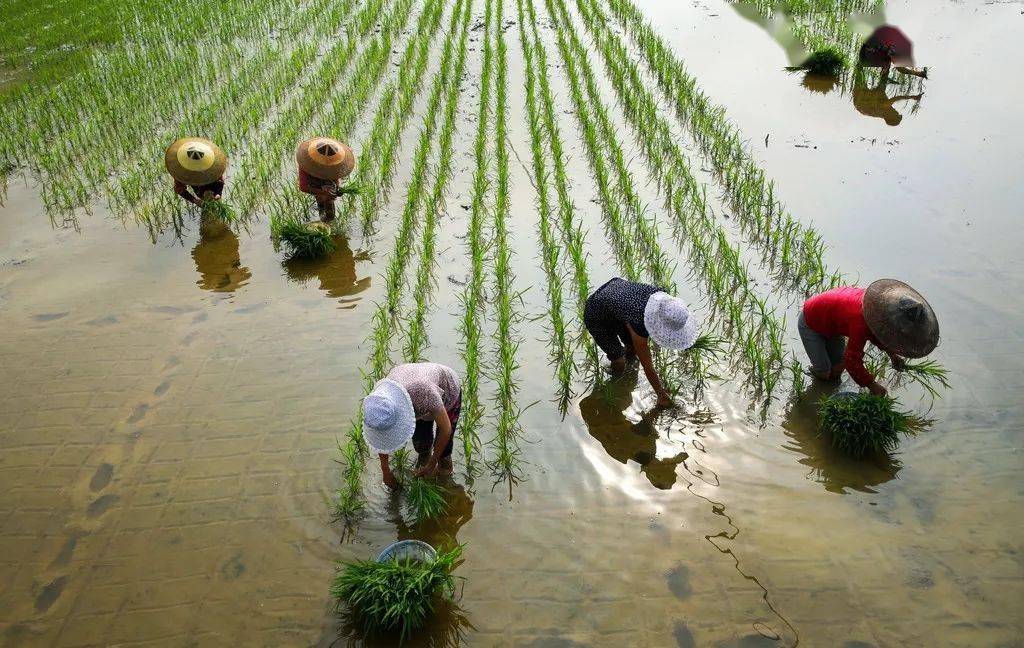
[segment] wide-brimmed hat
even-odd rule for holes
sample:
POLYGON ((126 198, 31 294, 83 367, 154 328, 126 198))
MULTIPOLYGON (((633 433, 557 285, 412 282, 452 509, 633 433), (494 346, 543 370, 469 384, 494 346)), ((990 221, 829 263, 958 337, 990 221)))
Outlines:
POLYGON ((933 310, 923 296, 907 284, 894 279, 880 279, 869 285, 863 298, 863 312, 866 323, 878 341, 893 353, 911 358, 919 358, 927 355, 937 346, 939 339, 939 326, 933 310))
POLYGON ((669 295, 663 292, 657 292, 650 297, 644 311, 644 324, 653 340, 659 345, 666 348, 681 350, 691 347, 699 334, 696 319, 692 316, 683 300, 669 295))
POLYGON ((377 382, 372 392, 363 399, 363 431, 364 437, 370 447, 379 454, 390 454, 408 442, 414 434, 416 418, 412 402, 407 390, 397 382, 391 379, 386 378, 377 382))
POLYGON ((296 159, 300 168, 307 173, 322 180, 341 180, 348 176, 354 168, 355 161, 353 152, 349 146, 335 139, 327 137, 314 137, 301 142, 296 149, 296 159))
POLYGON ((189 185, 198 186, 215 182, 223 176, 228 166, 227 156, 217 145, 208 139, 196 137, 187 137, 176 140, 165 151, 165 165, 172 178, 189 185))

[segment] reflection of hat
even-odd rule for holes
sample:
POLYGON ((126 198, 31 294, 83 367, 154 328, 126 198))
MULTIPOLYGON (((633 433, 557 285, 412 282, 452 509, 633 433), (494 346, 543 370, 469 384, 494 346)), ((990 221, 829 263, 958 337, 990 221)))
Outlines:
POLYGON ((172 177, 180 182, 190 185, 197 186, 208 184, 216 181, 223 176, 227 168, 228 163, 226 155, 218 146, 211 141, 203 138, 193 137, 185 137, 177 140, 168 147, 165 152, 165 166, 172 177))
POLYGON ((864 318, 872 333, 890 352, 911 358, 919 358, 927 355, 937 346, 939 339, 939 328, 937 319, 931 307, 921 294, 903 282, 893 279, 880 279, 869 285, 865 292, 863 303, 864 318))
POLYGON ((348 176, 354 168, 354 155, 349 146, 337 140, 326 137, 314 137, 300 143, 296 150, 296 159, 300 168, 307 173, 322 180, 341 180, 348 176))
POLYGON ((666 348, 681 350, 692 346, 698 334, 695 318, 691 316, 684 301, 663 292, 657 292, 650 297, 644 311, 644 324, 653 340, 659 345, 666 348))
POLYGON ((416 418, 411 399, 406 389, 396 381, 386 378, 377 382, 373 390, 363 401, 363 432, 368 445, 378 454, 390 454, 410 440, 414 434, 416 418))

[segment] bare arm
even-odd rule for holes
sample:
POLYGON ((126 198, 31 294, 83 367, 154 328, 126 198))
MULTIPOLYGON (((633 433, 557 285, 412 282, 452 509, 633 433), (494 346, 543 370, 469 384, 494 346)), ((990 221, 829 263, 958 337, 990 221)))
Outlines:
POLYGON ((389 455, 385 454, 379 454, 379 456, 384 483, 391 488, 398 488, 399 484, 392 471, 389 464, 389 455))
POLYGON ((202 202, 198 197, 194 196, 187 185, 175 179, 174 184, 174 189, 175 193, 185 200, 197 206, 202 206, 202 202))
POLYGON ((645 375, 658 396, 658 406, 670 406, 672 402, 671 397, 665 389, 654 367, 649 345, 648 339, 638 335, 628 323, 627 328, 630 335, 634 349, 644 371, 645 375))
POLYGON ((416 472, 417 476, 428 476, 432 475, 436 472, 441 457, 451 437, 452 433, 451 423, 446 411, 442 406, 435 414, 435 421, 437 428, 437 432, 430 458, 422 468, 416 472))

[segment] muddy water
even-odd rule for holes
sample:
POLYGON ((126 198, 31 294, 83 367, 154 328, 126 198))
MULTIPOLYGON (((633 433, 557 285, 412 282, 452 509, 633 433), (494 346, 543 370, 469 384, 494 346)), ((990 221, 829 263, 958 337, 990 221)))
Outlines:
MULTIPOLYGON (((919 16, 903 3, 890 3, 886 15, 914 36, 919 62, 933 68, 920 108, 894 126, 858 111, 850 94, 813 92, 782 70, 788 55, 773 37, 723 3, 688 3, 671 12, 647 7, 694 74, 754 142, 769 134, 768 146, 753 148, 793 213, 823 233, 832 263, 865 281, 887 274, 906 278, 928 295, 943 321, 943 342, 936 356, 953 371, 954 388, 929 411, 938 423, 888 459, 854 463, 837 456, 815 433, 813 403, 824 391, 813 386, 798 403, 776 403, 764 423, 730 380, 678 411, 650 415, 645 381, 634 372, 612 383, 607 394, 580 393, 563 420, 553 404, 543 322, 520 325, 522 403, 539 402, 523 414, 525 480, 513 488, 458 476, 446 517, 416 529, 370 467, 369 514, 353 535, 330 522, 327 504, 336 485, 336 444, 361 397, 365 339, 409 165, 402 166, 388 213, 373 240, 339 240, 339 252, 323 263, 285 263, 272 249, 263 223, 240 235, 193 225, 180 240, 164 235, 152 246, 145 231, 98 214, 81 220, 81 232, 50 229, 34 187, 12 182, 0 222, 0 634, 7 645, 301 645, 363 642, 350 620, 332 615, 327 589, 335 560, 372 555, 390 541, 410 537, 467 542, 462 605, 444 609, 421 641, 484 645, 731 646, 784 645, 1015 645, 1023 631, 1022 495, 1019 484, 1024 356, 1020 208, 1024 136, 1011 111, 1021 92, 1010 77, 1023 61, 1006 31, 1021 18, 1015 4, 942 4, 919 16)), ((457 173, 439 241, 438 286, 428 327, 431 358, 461 367, 457 333, 459 281, 469 271, 464 252, 472 117, 456 145, 457 173)), ((512 221, 518 280, 528 316, 544 312, 532 188, 517 164, 512 221)), ((581 147, 570 164, 588 237, 593 284, 614 273, 581 147)), ((528 164, 520 69, 511 69, 512 146, 528 164)), ((510 57, 519 56, 518 33, 508 30, 510 57)), ((472 86, 464 94, 462 112, 475 108, 472 86)), ((571 142, 575 123, 566 116, 564 134, 571 142)), ((902 397, 923 412, 914 391, 902 397)))

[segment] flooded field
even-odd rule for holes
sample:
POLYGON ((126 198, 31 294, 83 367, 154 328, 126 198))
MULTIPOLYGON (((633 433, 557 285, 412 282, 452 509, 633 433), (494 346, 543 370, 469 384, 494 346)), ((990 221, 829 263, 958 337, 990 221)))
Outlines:
MULTIPOLYGON (((1021 646, 1024 633, 1024 490, 1021 485, 1024 400, 1023 130, 1018 115, 1024 6, 1016 2, 888 2, 865 21, 900 25, 930 78, 879 93, 848 78, 832 84, 784 70, 802 50, 770 3, 686 2, 670 6, 652 0, 300 1, 244 3, 264 19, 214 14, 240 35, 208 70, 191 71, 192 50, 139 61, 141 92, 90 98, 78 126, 23 87, 25 61, 4 51, 0 163, 6 190, 0 213, 0 646, 280 646, 395 645, 394 637, 367 638, 328 592, 337 562, 372 557, 397 538, 465 544, 460 593, 408 645, 566 646, 1021 646), (935 423, 889 456, 851 461, 818 436, 816 403, 836 386, 792 383, 792 360, 807 365, 795 324, 803 297, 837 270, 852 284, 898 276, 925 293, 941 320, 942 342, 933 356, 950 371, 952 388, 931 399, 917 386, 893 389, 894 397, 935 423), (459 437, 447 514, 418 526, 382 483, 376 457, 345 458, 368 379, 380 365, 420 357, 450 365, 463 376, 478 356, 479 445, 468 460, 459 437), (654 412, 651 388, 637 368, 595 387, 578 314, 580 289, 629 275, 671 284, 726 346, 706 389, 695 393, 692 367, 670 363, 681 388, 675 408, 654 412), (268 220, 298 207, 293 154, 296 140, 323 131, 352 144, 364 193, 340 201, 335 253, 320 261, 288 259, 270 238, 268 220), (244 216, 234 227, 208 225, 175 204, 160 152, 181 131, 203 127, 233 145, 226 197, 244 216), (742 187, 720 166, 740 150, 803 233, 819 234, 824 247, 801 246, 782 264, 776 239, 753 234, 742 187), (717 306, 708 267, 736 267, 733 290, 766 307, 737 322, 717 306), (682 106, 685 72, 740 136, 737 145, 700 131, 699 101, 682 106), (785 350, 760 371, 741 348, 745 325, 785 350), (694 243, 722 240, 738 256, 702 260, 694 243), (344 496, 365 507, 347 520, 337 517, 344 496), (656 50, 673 55, 660 77, 650 64, 656 50), (36 136, 19 116, 57 130, 36 136), (473 287, 481 289, 474 318, 465 313, 473 287), (515 392, 511 404, 497 396, 506 379, 515 392)), ((117 79, 120 52, 106 41, 70 59, 90 79, 117 79)), ((83 20, 83 34, 121 15, 113 2, 98 2, 95 17, 70 11, 63 20, 83 20)), ((36 27, 30 3, 12 0, 7 29, 36 27)), ((42 84, 61 96, 61 60, 46 56, 42 84)), ((172 34, 184 41, 205 19, 172 34)))

